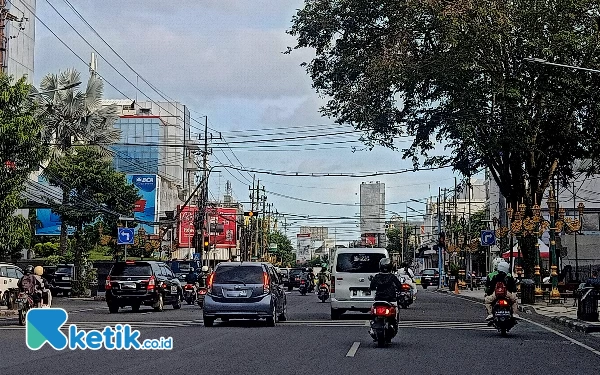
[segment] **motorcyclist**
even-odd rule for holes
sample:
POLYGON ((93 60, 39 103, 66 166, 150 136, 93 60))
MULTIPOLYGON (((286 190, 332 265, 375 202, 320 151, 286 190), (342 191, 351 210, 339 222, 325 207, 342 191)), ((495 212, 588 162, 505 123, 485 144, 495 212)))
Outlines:
POLYGON ((209 274, 209 267, 207 266, 202 266, 201 270, 201 274, 200 274, 198 279, 199 285, 200 283, 202 287, 206 287, 207 281, 209 274))
POLYGON ((185 279, 186 283, 191 284, 196 284, 198 281, 198 274, 195 269, 190 269, 189 273, 187 274, 185 279))
POLYGON ((42 298, 43 304, 49 307, 51 307, 52 301, 52 297, 51 292, 46 281, 43 279, 44 269, 42 266, 36 266, 34 269, 34 274, 36 278, 39 282, 41 286, 42 298))
POLYGON ((510 300, 514 319, 519 319, 516 292, 516 283, 509 271, 510 267, 508 263, 501 261, 497 266, 497 270, 495 274, 493 272, 489 275, 486 281, 486 295, 484 299, 485 305, 488 315, 485 320, 489 320, 493 319, 492 308, 492 303, 496 300, 495 289, 497 283, 500 282, 504 284, 506 288, 506 297, 510 300), (490 275, 493 275, 491 279, 490 275))
POLYGON ((325 267, 322 267, 321 271, 318 274, 318 281, 319 285, 325 284, 328 285, 329 279, 327 271, 325 267))
POLYGON ((414 279, 415 276, 413 271, 409 266, 407 262, 403 262, 397 272, 398 279, 403 278, 404 278, 406 283, 408 283, 411 287, 411 291, 413 298, 416 298, 417 291, 417 287, 415 282, 414 279))
MULTIPOLYGON (((380 272, 374 276, 370 277, 371 282, 370 285, 370 289, 375 291, 375 301, 383 301, 391 303, 397 307, 397 291, 400 290, 402 285, 397 276, 392 273, 392 261, 388 258, 382 258, 379 263, 379 268, 380 272)), ((395 325, 397 321, 397 316, 395 316, 393 324, 395 325)))
POLYGON ((31 265, 27 265, 24 271, 24 274, 18 283, 19 290, 26 293, 30 295, 36 305, 39 305, 42 298, 43 282, 40 277, 39 280, 34 273, 34 267, 31 265))

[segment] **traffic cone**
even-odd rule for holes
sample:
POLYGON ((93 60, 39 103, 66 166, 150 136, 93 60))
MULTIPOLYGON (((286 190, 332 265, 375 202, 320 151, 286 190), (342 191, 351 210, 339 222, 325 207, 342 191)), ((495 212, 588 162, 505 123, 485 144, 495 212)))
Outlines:
POLYGON ((454 295, 455 294, 460 294, 458 284, 458 280, 456 280, 455 285, 454 295))

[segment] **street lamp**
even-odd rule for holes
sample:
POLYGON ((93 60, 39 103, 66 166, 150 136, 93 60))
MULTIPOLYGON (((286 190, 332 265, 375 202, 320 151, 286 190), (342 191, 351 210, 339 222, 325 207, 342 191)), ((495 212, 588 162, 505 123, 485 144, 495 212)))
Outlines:
POLYGON ((524 58, 523 60, 525 61, 538 63, 542 64, 555 66, 574 69, 592 72, 595 73, 600 73, 600 70, 581 67, 572 65, 562 64, 550 62, 544 59, 538 58, 524 58))
POLYGON ((40 92, 31 93, 29 96, 32 97, 39 95, 53 93, 53 92, 67 90, 78 86, 83 82, 75 82, 62 87, 46 91, 40 92))
POLYGON ((551 254, 551 266, 552 290, 550 294, 550 300, 556 300, 560 299, 560 294, 557 288, 558 282, 557 276, 558 276, 557 268, 556 250, 555 248, 556 244, 556 240, 557 222, 555 218, 555 215, 557 207, 557 201, 554 194, 554 190, 555 189, 551 188, 547 201, 547 205, 549 210, 550 218, 550 248, 549 250, 551 254))

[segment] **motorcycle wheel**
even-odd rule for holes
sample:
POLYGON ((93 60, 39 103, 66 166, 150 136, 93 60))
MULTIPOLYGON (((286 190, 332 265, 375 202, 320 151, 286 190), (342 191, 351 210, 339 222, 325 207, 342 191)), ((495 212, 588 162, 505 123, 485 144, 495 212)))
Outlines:
POLYGON ((377 340, 377 346, 380 347, 380 348, 385 346, 386 344, 386 340, 385 335, 383 330, 379 330, 376 332, 377 340))
POLYGON ((189 298, 186 299, 186 303, 189 305, 191 305, 193 303, 192 298, 187 297, 189 298))
POLYGON ((18 315, 19 324, 20 326, 24 326, 26 321, 26 316, 27 310, 23 309, 24 310, 19 310, 18 315))

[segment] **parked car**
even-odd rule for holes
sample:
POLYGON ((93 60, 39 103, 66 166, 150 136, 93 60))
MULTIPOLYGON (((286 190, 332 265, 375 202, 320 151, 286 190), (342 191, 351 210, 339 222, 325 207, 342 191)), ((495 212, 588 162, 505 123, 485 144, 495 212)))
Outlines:
POLYGON ((428 286, 438 286, 439 284, 439 276, 440 278, 439 272, 437 269, 429 268, 428 269, 424 269, 420 274, 421 278, 421 284, 425 290, 428 286))
POLYGON ((18 290, 18 282, 23 275, 23 271, 15 265, 6 263, 0 263, 0 305, 8 306, 9 302, 10 295, 9 290, 18 290))
POLYGON ((255 262, 223 262, 218 264, 214 272, 209 276, 207 292, 204 302, 203 311, 203 320, 206 327, 212 327, 216 318, 225 321, 232 319, 266 319, 267 325, 272 327, 279 321, 285 321, 287 317, 287 302, 285 292, 278 275, 271 263, 255 262))
POLYGON ((339 319, 345 311, 353 311, 370 312, 375 297, 370 288, 370 282, 369 277, 376 275, 379 271, 379 264, 380 260, 389 256, 388 251, 384 248, 345 248, 347 249, 337 249, 333 262, 331 277, 330 293, 331 303, 331 320, 339 319))
POLYGON ((302 270, 302 268, 290 268, 288 274, 289 274, 288 279, 289 280, 287 286, 288 291, 291 291, 294 287, 298 288, 300 285, 302 270))
POLYGON ((152 306, 155 311, 163 311, 164 304, 172 304, 174 309, 180 309, 182 305, 183 295, 182 285, 174 273, 164 262, 152 261, 127 261, 115 263, 106 279, 106 300, 110 313, 117 313, 120 307, 131 306, 133 311, 139 311, 141 305, 152 306))
POLYGON ((71 293, 72 289, 72 281, 74 277, 74 271, 75 269, 74 264, 59 264, 52 275, 50 283, 50 289, 54 297, 60 293, 67 297, 71 293))

